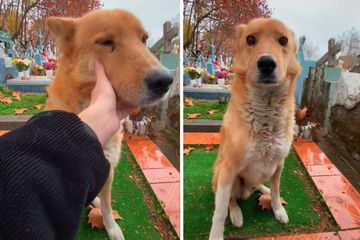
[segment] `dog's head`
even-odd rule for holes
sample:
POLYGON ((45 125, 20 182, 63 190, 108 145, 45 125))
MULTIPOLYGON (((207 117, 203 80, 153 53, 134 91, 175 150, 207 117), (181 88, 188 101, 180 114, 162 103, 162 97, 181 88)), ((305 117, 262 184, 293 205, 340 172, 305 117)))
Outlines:
POLYGON ((240 77, 241 81, 246 81, 246 84, 250 84, 254 86, 273 86, 282 84, 288 81, 293 81, 300 72, 300 66, 296 60, 297 47, 294 38, 294 33, 290 30, 282 23, 273 19, 265 19, 259 18, 253 20, 247 25, 242 24, 236 27, 236 36, 235 49, 236 53, 235 60, 235 71, 240 77))
POLYGON ((79 85, 87 83, 92 83, 95 87, 95 62, 100 61, 105 67, 106 74, 114 89, 117 95, 119 102, 134 106, 150 105, 160 101, 166 97, 170 89, 173 79, 171 74, 145 46, 148 38, 148 34, 143 27, 139 20, 132 14, 126 11, 120 10, 97 10, 77 19, 70 18, 50 17, 46 20, 49 28, 54 35, 61 54, 60 68, 79 85))

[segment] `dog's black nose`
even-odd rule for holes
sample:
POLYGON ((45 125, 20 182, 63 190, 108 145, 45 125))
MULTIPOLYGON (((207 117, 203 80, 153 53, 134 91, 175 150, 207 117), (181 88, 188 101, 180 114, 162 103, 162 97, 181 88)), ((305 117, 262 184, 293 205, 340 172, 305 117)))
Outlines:
POLYGON ((168 70, 164 69, 156 69, 149 73, 145 80, 147 85, 148 89, 154 93, 160 95, 164 94, 169 90, 171 85, 173 82, 173 78, 171 74, 168 70))
POLYGON ((257 62, 257 67, 261 74, 266 75, 271 75, 275 70, 277 66, 277 64, 275 60, 272 56, 268 55, 264 55, 259 58, 257 62))

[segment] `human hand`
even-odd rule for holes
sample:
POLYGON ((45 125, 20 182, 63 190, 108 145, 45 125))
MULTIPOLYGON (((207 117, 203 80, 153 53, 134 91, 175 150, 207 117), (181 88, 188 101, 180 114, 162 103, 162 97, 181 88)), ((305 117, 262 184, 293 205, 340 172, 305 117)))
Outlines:
POLYGON ((83 111, 78 115, 82 121, 89 125, 93 130, 98 137, 101 144, 104 145, 109 138, 119 129, 120 125, 120 121, 131 113, 136 108, 128 105, 122 105, 116 102, 116 95, 114 90, 111 84, 105 74, 104 68, 102 64, 96 61, 95 69, 97 80, 95 87, 92 92, 91 96, 91 100, 89 106, 83 111))

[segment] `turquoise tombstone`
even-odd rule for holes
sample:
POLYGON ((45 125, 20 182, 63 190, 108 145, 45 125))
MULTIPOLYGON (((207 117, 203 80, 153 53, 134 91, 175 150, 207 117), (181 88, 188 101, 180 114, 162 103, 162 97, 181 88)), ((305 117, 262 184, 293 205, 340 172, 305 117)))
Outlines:
POLYGON ((309 69, 310 67, 314 67, 316 66, 316 62, 310 60, 308 54, 303 48, 306 38, 305 36, 301 36, 299 40, 300 44, 299 49, 296 55, 296 58, 298 62, 301 66, 301 72, 296 81, 296 91, 295 95, 297 104, 300 105, 303 92, 304 84, 305 79, 308 78, 309 74, 309 69))

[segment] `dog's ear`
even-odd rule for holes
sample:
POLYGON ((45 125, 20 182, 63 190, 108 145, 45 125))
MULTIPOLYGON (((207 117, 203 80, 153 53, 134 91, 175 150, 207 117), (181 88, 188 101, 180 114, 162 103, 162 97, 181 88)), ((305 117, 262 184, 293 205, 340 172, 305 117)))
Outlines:
POLYGON ((298 50, 298 46, 295 40, 295 35, 293 31, 291 29, 290 31, 292 37, 293 47, 294 54, 295 52, 296 54, 298 50))
POLYGON ((73 41, 76 29, 76 20, 71 18, 55 17, 49 17, 46 21, 48 27, 55 37, 56 41, 61 52, 67 54, 72 52, 73 45, 73 41))
POLYGON ((235 36, 237 39, 241 38, 242 35, 246 27, 246 26, 245 24, 241 24, 237 26, 236 25, 235 32, 235 36))

